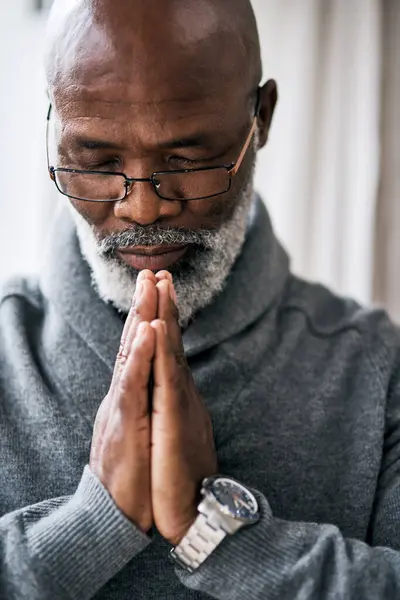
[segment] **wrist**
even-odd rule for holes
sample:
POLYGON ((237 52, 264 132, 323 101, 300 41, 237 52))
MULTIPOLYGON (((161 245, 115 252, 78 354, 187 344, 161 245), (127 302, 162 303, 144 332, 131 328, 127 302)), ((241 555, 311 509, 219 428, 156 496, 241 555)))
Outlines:
POLYGON ((193 517, 178 534, 174 536, 169 540, 168 540, 171 545, 175 547, 179 545, 181 542, 187 535, 193 525, 197 519, 198 513, 195 514, 197 515, 193 517))
POLYGON ((198 515, 185 535, 180 540, 171 551, 171 557, 181 566, 190 572, 194 572, 223 541, 227 535, 234 535, 240 528, 256 524, 260 517, 258 503, 251 491, 237 481, 228 477, 215 476, 204 480, 202 490, 203 499, 198 508, 198 515))

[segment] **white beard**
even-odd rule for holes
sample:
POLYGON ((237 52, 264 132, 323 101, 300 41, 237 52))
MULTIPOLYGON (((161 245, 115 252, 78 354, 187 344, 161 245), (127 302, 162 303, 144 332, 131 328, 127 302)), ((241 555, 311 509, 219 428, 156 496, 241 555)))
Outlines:
MULTIPOLYGON (((174 282, 177 295, 181 327, 185 328, 198 311, 206 307, 223 289, 234 264, 242 249, 251 219, 254 191, 253 185, 255 164, 253 166, 248 183, 240 195, 232 215, 221 227, 212 234, 212 248, 203 253, 199 253, 193 261, 190 269, 181 275, 178 271, 174 276, 174 282)), ((136 285, 137 273, 117 259, 103 256, 100 251, 100 242, 91 226, 69 203, 71 207, 83 256, 91 268, 93 285, 102 299, 111 304, 120 312, 127 313, 130 308, 136 285)))

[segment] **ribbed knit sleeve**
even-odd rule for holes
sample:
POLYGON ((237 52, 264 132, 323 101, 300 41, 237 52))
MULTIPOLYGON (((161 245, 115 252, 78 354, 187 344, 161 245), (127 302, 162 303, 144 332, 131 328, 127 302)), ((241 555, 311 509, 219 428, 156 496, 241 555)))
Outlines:
MULTIPOLYGON (((227 537, 198 570, 191 575, 178 566, 177 574, 183 584, 192 589, 205 593, 218 600, 361 600, 371 600, 400 598, 400 552, 388 547, 373 547, 361 541, 344 537, 336 526, 325 524, 291 522, 274 518, 268 503, 260 494, 256 494, 260 502, 262 517, 257 524, 227 537)), ((400 521, 399 498, 391 505, 392 513, 390 519, 400 521)), ((391 541, 392 547, 399 547, 398 528, 394 527, 391 541)))
POLYGON ((133 525, 119 510, 106 490, 87 466, 76 492, 72 497, 53 499, 4 516, 0 520, 0 597, 9 600, 55 600, 89 600, 130 561, 150 543, 150 539, 133 525))

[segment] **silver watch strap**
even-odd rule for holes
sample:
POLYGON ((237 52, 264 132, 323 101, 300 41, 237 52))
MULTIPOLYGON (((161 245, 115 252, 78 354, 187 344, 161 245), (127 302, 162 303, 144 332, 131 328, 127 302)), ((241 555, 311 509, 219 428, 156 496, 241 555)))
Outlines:
POLYGON ((199 507, 200 514, 179 545, 171 551, 171 557, 183 567, 191 572, 197 569, 209 556, 222 541, 226 537, 229 528, 226 530, 222 527, 223 521, 215 510, 203 510, 209 508, 207 501, 203 501, 199 507))

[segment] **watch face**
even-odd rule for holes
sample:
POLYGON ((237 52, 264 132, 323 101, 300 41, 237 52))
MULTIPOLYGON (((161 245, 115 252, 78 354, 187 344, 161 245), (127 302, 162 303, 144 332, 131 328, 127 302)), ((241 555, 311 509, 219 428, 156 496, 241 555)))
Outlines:
POLYGON ((235 518, 247 521, 253 521, 258 518, 258 507, 257 502, 252 494, 248 490, 238 483, 228 478, 218 478, 212 485, 212 494, 219 504, 235 518))

